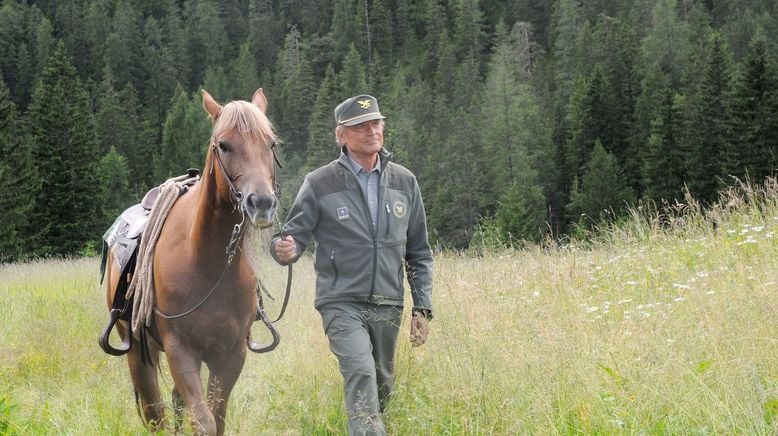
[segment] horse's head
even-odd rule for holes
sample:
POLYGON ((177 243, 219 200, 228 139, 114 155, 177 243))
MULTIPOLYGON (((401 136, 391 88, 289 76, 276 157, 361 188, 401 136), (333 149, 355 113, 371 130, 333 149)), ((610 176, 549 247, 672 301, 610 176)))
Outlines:
POLYGON ((208 171, 219 174, 216 178, 216 184, 222 198, 229 198, 245 212, 254 226, 269 226, 275 218, 278 203, 275 193, 275 158, 273 149, 276 139, 272 126, 265 114, 267 101, 260 87, 254 94, 251 101, 233 101, 223 106, 216 102, 208 92, 202 91, 204 108, 214 122, 207 161, 208 171))

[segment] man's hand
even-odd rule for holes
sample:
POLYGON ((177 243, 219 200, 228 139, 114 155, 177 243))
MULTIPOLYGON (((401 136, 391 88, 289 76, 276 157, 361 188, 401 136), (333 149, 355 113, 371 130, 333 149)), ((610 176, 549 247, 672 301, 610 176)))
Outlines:
POLYGON ((429 321, 420 313, 414 312, 411 320, 410 339, 413 347, 417 347, 426 343, 429 333, 429 321))
POLYGON ((285 236, 275 242, 275 252, 277 259, 285 263, 289 263, 295 260, 297 254, 297 250, 296 243, 291 236, 285 236))

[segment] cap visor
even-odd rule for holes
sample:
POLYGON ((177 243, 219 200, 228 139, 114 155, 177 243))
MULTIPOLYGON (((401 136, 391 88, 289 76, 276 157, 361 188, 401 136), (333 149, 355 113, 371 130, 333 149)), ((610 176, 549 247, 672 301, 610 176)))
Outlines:
POLYGON ((385 117, 378 112, 372 112, 374 113, 364 114, 342 121, 340 124, 346 126, 353 126, 368 121, 379 119, 385 119, 385 117))

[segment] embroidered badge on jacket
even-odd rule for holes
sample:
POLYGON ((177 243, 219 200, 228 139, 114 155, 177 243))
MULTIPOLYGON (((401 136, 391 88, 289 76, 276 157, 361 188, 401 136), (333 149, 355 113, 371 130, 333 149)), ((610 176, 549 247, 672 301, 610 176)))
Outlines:
POLYGON ((397 218, 401 218, 405 216, 407 208, 405 203, 400 201, 395 201, 393 204, 393 208, 394 214, 397 218))
POLYGON ((339 220, 342 221, 350 218, 350 215, 349 211, 347 207, 339 207, 341 208, 337 208, 337 215, 339 220))

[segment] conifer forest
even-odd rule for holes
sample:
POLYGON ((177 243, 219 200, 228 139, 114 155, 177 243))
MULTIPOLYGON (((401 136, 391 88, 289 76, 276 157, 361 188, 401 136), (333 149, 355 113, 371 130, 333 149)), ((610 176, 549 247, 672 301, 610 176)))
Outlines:
POLYGON ((764 0, 2 0, 0 14, 0 262, 95 253, 103 233, 121 211, 140 200, 146 190, 193 167, 202 168, 211 125, 202 107, 200 90, 205 89, 220 102, 248 98, 261 86, 269 99, 268 115, 280 137, 282 208, 289 208, 305 173, 338 157, 333 109, 341 100, 364 92, 377 97, 386 119, 385 147, 418 177, 427 211, 431 242, 438 248, 463 249, 488 236, 503 244, 565 239, 578 228, 618 222, 630 208, 655 207, 694 199, 704 205, 716 200, 721 189, 747 180, 759 183, 778 169, 778 1, 764 0))

